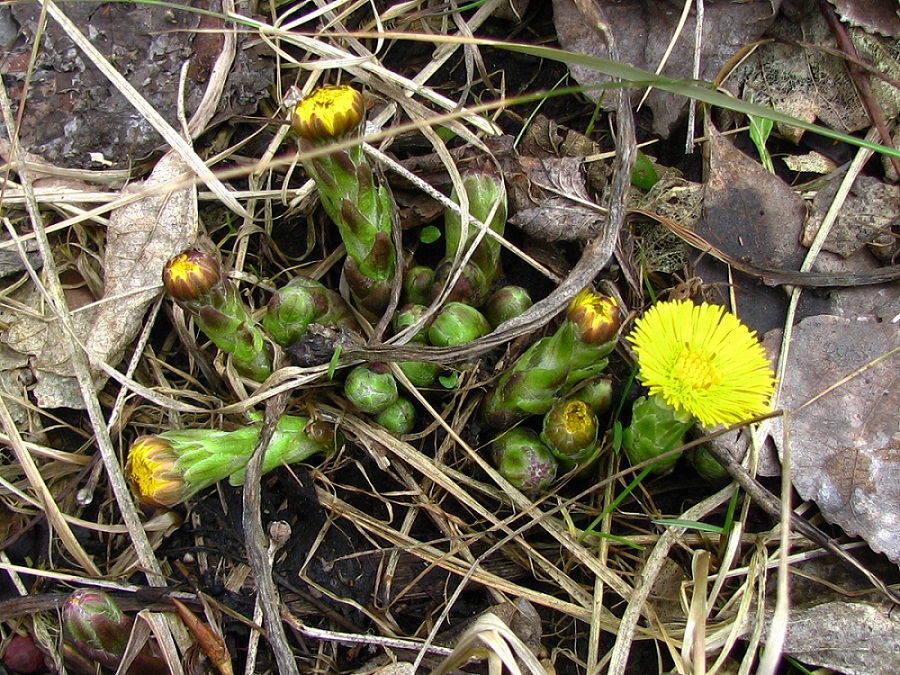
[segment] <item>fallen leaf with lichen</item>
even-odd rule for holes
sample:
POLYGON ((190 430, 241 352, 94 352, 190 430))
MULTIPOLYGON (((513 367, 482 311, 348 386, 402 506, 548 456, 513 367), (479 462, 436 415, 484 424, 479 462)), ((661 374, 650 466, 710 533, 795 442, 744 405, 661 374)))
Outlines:
MULTIPOLYGON (((781 405, 790 417, 791 481, 803 499, 815 501, 828 521, 841 526, 848 534, 862 536, 873 550, 883 553, 894 562, 900 562, 900 430, 898 426, 897 403, 900 398, 900 376, 897 365, 900 354, 900 332, 895 324, 869 322, 829 316, 817 316, 804 320, 794 328, 785 378, 782 384, 781 405)), ((780 417, 773 420, 772 437, 784 459, 784 426, 780 417)), ((781 338, 780 331, 771 331, 765 342, 777 344, 781 338)))

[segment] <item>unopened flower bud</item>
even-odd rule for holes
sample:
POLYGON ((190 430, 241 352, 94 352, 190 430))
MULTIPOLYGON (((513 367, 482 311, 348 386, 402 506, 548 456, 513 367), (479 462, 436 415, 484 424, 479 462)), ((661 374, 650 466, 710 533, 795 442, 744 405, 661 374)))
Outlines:
POLYGON ((433 269, 426 266, 419 265, 409 269, 406 273, 403 284, 402 291, 402 296, 405 302, 411 304, 426 305, 430 302, 431 292, 434 285, 435 273, 433 269))
POLYGON ((340 295, 315 280, 299 277, 295 277, 273 295, 268 304, 262 324, 270 336, 281 346, 288 347, 296 343, 306 336, 309 324, 314 323, 357 330, 358 326, 352 312, 340 295))
POLYGON ((721 482, 731 478, 730 473, 706 447, 701 445, 693 448, 689 451, 688 456, 691 463, 697 472, 704 478, 712 482, 721 482))
POLYGON ((557 461, 550 450, 532 430, 522 427, 516 427, 504 433, 493 442, 492 449, 494 464, 498 472, 513 485, 522 491, 537 491, 545 489, 555 480, 558 468, 557 461))
POLYGON ((398 399, 398 390, 396 381, 388 366, 383 363, 368 363, 356 366, 348 373, 344 386, 344 392, 347 399, 354 407, 366 414, 375 415, 381 413, 392 405, 398 399))
POLYGON ((557 458, 569 462, 578 463, 590 457, 594 452, 598 437, 599 425, 597 418, 584 401, 574 399, 557 403, 544 417, 541 438, 557 458))
MULTIPOLYGON (((395 333, 399 333, 418 322, 427 311, 427 306, 420 304, 410 304, 405 306, 395 314, 392 320, 392 326, 395 333)), ((428 343, 427 327, 425 323, 411 339, 410 342, 424 343, 428 343)))
POLYGON ((325 141, 339 138, 359 125, 364 111, 362 95, 352 87, 345 85, 343 86, 324 86, 317 89, 299 103, 293 111, 292 128, 300 136, 311 141, 325 141))
POLYGON ((129 616, 123 613, 109 595, 102 591, 84 588, 73 591, 62 606, 62 620, 64 639, 86 657, 106 667, 114 670, 118 667, 128 642, 133 622, 129 616))
POLYGON ((396 435, 402 435, 411 433, 415 425, 416 416, 414 404, 407 398, 398 396, 397 400, 380 413, 373 416, 373 421, 396 435))
POLYGON ((612 379, 606 376, 602 376, 589 381, 578 389, 571 392, 570 397, 584 401, 595 415, 602 415, 607 412, 611 408, 613 400, 613 392, 612 379))
POLYGON ((439 347, 454 346, 466 344, 491 332, 491 326, 483 314, 471 306, 458 302, 450 302, 442 310, 429 328, 428 335, 431 344, 439 347))
MULTIPOLYGON (((141 502, 153 506, 171 507, 183 502, 218 482, 227 479, 234 485, 242 485, 246 469, 260 434, 261 423, 256 423, 231 431, 204 429, 173 430, 138 438, 130 448, 125 470, 133 491, 141 502)), ((313 422, 307 417, 284 415, 279 419, 263 459, 262 473, 266 473, 282 465, 300 462, 318 453, 333 450, 337 442, 333 427, 323 422, 313 422)))
POLYGON ((607 296, 584 289, 571 302, 566 313, 567 319, 578 326, 582 341, 588 344, 596 344, 607 343, 615 337, 621 322, 621 315, 617 302, 613 297, 607 296))
MULTIPOLYGON (((450 301, 460 302, 474 306, 481 306, 487 298, 491 285, 491 281, 481 268, 470 261, 463 267, 455 284, 446 298, 450 301)), ((431 302, 436 299, 450 279, 453 266, 453 259, 445 259, 437 267, 435 271, 434 283, 431 290, 431 302)))
POLYGON ((205 298, 213 288, 221 282, 222 277, 221 268, 215 258, 198 250, 188 250, 174 257, 168 261, 163 270, 162 279, 164 287, 170 297, 179 302, 191 303, 205 298))
POLYGON ((495 328, 506 321, 520 315, 532 306, 533 302, 528 291, 521 286, 509 285, 499 289, 490 296, 483 310, 486 317, 495 328))
POLYGON ((414 386, 421 388, 424 387, 431 387, 435 382, 441 369, 440 365, 436 363, 420 361, 397 362, 398 366, 414 386))
POLYGON ((3 664, 9 672, 19 675, 29 675, 39 672, 44 672, 46 668, 43 655, 30 635, 15 634, 7 644, 3 657, 3 664))
MULTIPOLYGON (((683 411, 677 411, 670 407, 659 397, 652 395, 648 397, 640 397, 633 403, 632 424, 623 431, 622 446, 631 464, 639 464, 669 452, 684 443, 684 435, 693 423, 693 419, 683 411)), ((667 473, 672 470, 680 457, 681 453, 674 453, 651 465, 651 472, 658 474, 667 473)))

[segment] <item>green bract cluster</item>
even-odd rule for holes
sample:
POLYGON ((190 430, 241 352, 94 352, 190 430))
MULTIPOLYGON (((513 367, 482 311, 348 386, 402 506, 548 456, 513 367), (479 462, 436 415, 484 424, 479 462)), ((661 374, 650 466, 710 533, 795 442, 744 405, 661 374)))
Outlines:
MULTIPOLYGON (((429 225, 414 251, 397 250, 403 240, 393 200, 358 136, 365 108, 361 94, 349 86, 319 88, 301 101, 291 113, 303 169, 316 185, 319 201, 341 238, 344 253, 340 293, 318 281, 297 277, 275 290, 259 314, 251 311, 214 256, 193 249, 171 259, 162 276, 166 290, 242 376, 260 383, 271 375, 276 352, 284 348, 294 365, 341 364, 339 346, 344 338, 360 343, 372 335, 417 348, 420 360, 355 362, 342 373, 341 401, 347 409, 400 436, 416 430, 416 396, 437 400, 456 385, 459 364, 444 365, 440 356, 481 338, 526 312, 533 303, 528 291, 517 285, 499 287, 502 245, 508 214, 506 187, 499 173, 479 168, 465 170, 449 198, 458 206, 444 210, 443 253, 426 248, 441 236, 439 228, 429 225), (434 268, 415 261, 421 258, 438 260, 434 268)), ((603 374, 618 343, 622 314, 616 298, 586 288, 576 295, 554 328, 527 346, 487 384, 475 424, 488 439, 495 468, 513 485, 524 490, 546 489, 561 471, 582 470, 611 445, 600 419, 612 404, 612 380, 603 374)), ((670 470, 678 457, 655 458, 682 443, 686 430, 697 421, 707 425, 738 422, 766 410, 773 386, 771 370, 756 336, 721 307, 666 301, 650 308, 628 338, 638 359, 638 378, 649 391, 635 402, 621 442, 630 460, 658 472, 670 470)), ((221 479, 238 485, 261 428, 257 422, 231 432, 201 429, 143 437, 134 443, 129 458, 129 474, 138 497, 148 504, 172 507, 221 479)), ((279 423, 264 462, 264 471, 335 447, 336 429, 308 418, 285 416, 279 423)))

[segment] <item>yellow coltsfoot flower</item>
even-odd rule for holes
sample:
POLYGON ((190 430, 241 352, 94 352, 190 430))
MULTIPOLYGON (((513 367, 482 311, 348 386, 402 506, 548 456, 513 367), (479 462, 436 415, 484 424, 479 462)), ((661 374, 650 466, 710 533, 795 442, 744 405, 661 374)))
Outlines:
MULTIPOLYGON (((641 397, 633 404, 632 423, 622 436, 624 449, 633 463, 646 461, 681 444, 685 433, 696 420, 707 428, 722 424, 734 424, 767 412, 774 389, 774 379, 769 361, 755 333, 720 306, 703 303, 698 305, 688 301, 659 302, 649 309, 627 338, 634 347, 638 363, 638 378, 649 391, 648 397, 641 397)), ((671 456, 651 466, 654 472, 669 471, 679 457, 671 456)))
POLYGON ((720 306, 704 303, 698 305, 688 301, 657 302, 637 323, 627 339, 634 347, 638 362, 638 377, 651 394, 658 396, 674 409, 687 412, 706 427, 733 424, 767 412, 774 387, 774 376, 764 350, 755 333, 720 306))

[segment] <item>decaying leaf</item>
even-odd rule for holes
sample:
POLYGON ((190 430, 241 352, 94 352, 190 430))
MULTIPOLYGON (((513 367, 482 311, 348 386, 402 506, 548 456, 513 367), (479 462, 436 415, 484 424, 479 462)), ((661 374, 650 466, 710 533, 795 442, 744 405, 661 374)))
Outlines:
MULTIPOLYGON (((711 124, 707 124, 708 150, 707 179, 705 183, 701 216, 695 227, 695 232, 712 245, 735 258, 761 268, 798 270, 806 251, 799 246, 799 238, 806 211, 803 201, 782 179, 766 171, 759 163, 739 150, 711 124)), ((736 288, 741 319, 755 329, 761 332, 782 325, 786 300, 782 290, 762 286, 753 279, 736 288)), ((705 255, 697 264, 696 273, 707 284, 726 284, 730 281, 723 265, 705 255)), ((728 294, 723 292, 718 295, 724 300, 728 294)))
POLYGON ((898 14, 898 6, 896 0, 829 0, 840 17, 852 26, 858 26, 870 32, 876 32, 882 35, 896 37, 900 36, 900 14, 898 14))
MULTIPOLYGON (((600 0, 595 3, 607 18, 622 62, 654 72, 663 60, 670 38, 677 33, 681 6, 649 0, 600 0)), ((705 3, 699 74, 700 79, 713 80, 727 61, 741 49, 757 40, 770 26, 781 5, 781 0, 748 0, 741 2, 705 3)), ((608 48, 573 0, 554 0, 554 20, 561 45, 565 50, 609 59, 608 48)), ((694 78, 695 13, 692 11, 661 73, 666 78, 694 78)), ((662 136, 667 138, 686 112, 688 103, 683 97, 654 89, 648 96, 647 104, 654 113, 654 130, 662 136)), ((580 85, 590 85, 609 82, 609 78, 591 69, 573 65, 569 70, 580 85)), ((607 97, 605 105, 614 108, 614 97, 607 97)), ((638 102, 644 92, 635 90, 634 101, 638 102)), ((587 94, 596 97, 603 93, 595 91, 587 94)))
MULTIPOLYGON (((858 176, 836 222, 829 232, 824 245, 824 249, 846 257, 855 253, 873 242, 881 232, 889 231, 892 223, 900 209, 900 186, 886 183, 870 176, 858 176)), ((807 247, 811 245, 844 177, 844 172, 829 177, 827 185, 818 191, 813 201, 809 218, 804 228, 801 243, 807 247)))
MULTIPOLYGON (((803 499, 815 501, 828 521, 839 525, 850 534, 862 536, 875 551, 882 552, 895 562, 900 562, 900 432, 896 407, 900 396, 900 372, 898 368, 900 332, 895 324, 821 316, 806 319, 795 327, 780 402, 789 415, 793 485, 803 499)), ((783 456, 783 425, 778 417, 773 424, 772 437, 783 456)), ((768 344, 780 342, 779 331, 774 331, 765 337, 768 344)))
MULTIPOLYGON (((109 223, 105 261, 106 280, 103 297, 97 302, 78 307, 70 306, 74 328, 95 362, 102 361, 115 367, 140 330, 146 312, 160 292, 162 269, 167 260, 189 246, 197 236, 196 190, 192 188, 158 189, 187 175, 187 166, 174 152, 162 157, 147 181, 129 186, 124 192, 134 194, 145 190, 149 195, 113 212, 109 223)), ((7 338, 10 347, 20 353, 31 356, 37 382, 33 393, 41 407, 83 407, 83 401, 72 371, 67 336, 63 333, 60 322, 47 315, 40 295, 32 288, 16 299, 25 307, 32 307, 32 313, 24 312, 10 328, 7 338)))
POLYGON ((526 199, 517 199, 514 208, 514 215, 508 220, 536 238, 550 242, 561 240, 581 240, 590 238, 596 234, 604 217, 588 194, 582 169, 583 159, 568 157, 539 158, 520 156, 520 165, 529 179, 531 190, 526 199))
MULTIPOLYGON (((870 121, 843 61, 837 57, 815 49, 806 49, 798 45, 797 41, 815 45, 834 45, 834 39, 819 9, 813 4, 803 16, 788 18, 782 14, 770 32, 776 41, 761 46, 735 72, 729 80, 736 87, 743 81, 743 98, 770 105, 776 109, 810 122, 817 120, 832 128, 850 133, 869 126, 870 121)), ((873 64, 877 70, 895 79, 900 73, 900 46, 897 41, 872 35, 855 28, 850 35, 860 58, 873 64)), ((874 95, 886 118, 894 117, 900 109, 900 92, 879 78, 871 78, 874 95)), ((802 135, 802 130, 781 128, 782 133, 797 141, 802 135)))
MULTIPOLYGON (((157 192, 115 211, 110 219, 104 265, 106 273, 105 288, 87 344, 92 358, 115 364, 136 336, 149 306, 159 293, 163 268, 168 259, 185 249, 195 240, 198 231, 197 196, 194 187, 157 192)), ((160 186, 187 175, 187 164, 174 152, 163 157, 147 180, 130 190, 154 191, 160 186)))
POLYGON ((888 607, 865 602, 846 602, 834 601, 810 607, 792 608, 790 615, 784 649, 784 653, 794 657, 806 664, 828 668, 847 675, 893 675, 900 671, 900 618, 888 607))

